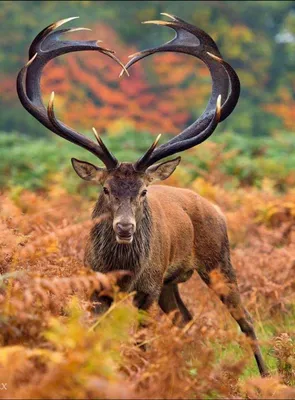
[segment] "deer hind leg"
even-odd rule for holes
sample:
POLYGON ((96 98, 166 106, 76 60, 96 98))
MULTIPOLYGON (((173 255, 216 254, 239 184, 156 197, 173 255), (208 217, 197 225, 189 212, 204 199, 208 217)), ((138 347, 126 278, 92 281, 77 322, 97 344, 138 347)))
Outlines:
POLYGON ((254 356, 261 376, 267 376, 268 374, 267 368, 264 362, 260 348, 257 341, 257 337, 254 328, 251 316, 248 312, 242 305, 240 297, 237 286, 227 295, 222 297, 221 299, 226 306, 233 317, 237 322, 241 330, 245 335, 251 339, 251 345, 254 356))
POLYGON ((192 315, 187 308, 183 302, 183 301, 180 295, 179 290, 177 285, 175 285, 174 290, 175 297, 178 305, 178 307, 182 315, 184 323, 187 323, 193 319, 192 315))
POLYGON ((251 317, 247 310, 243 307, 240 296, 235 274, 232 266, 230 262, 226 262, 226 268, 222 268, 218 271, 221 273, 221 278, 224 278, 221 287, 217 284, 216 286, 210 278, 209 274, 205 273, 199 274, 203 280, 218 296, 227 308, 240 327, 241 331, 248 337, 251 339, 251 347, 261 376, 268 376, 268 371, 263 359, 260 348, 258 344, 256 335, 251 317), (222 288, 223 284, 227 285, 222 288))
POLYGON ((183 326, 193 318, 183 302, 180 296, 177 284, 171 284, 169 285, 164 285, 161 292, 158 303, 162 310, 167 314, 171 312, 176 311, 173 321, 177 326, 183 326))

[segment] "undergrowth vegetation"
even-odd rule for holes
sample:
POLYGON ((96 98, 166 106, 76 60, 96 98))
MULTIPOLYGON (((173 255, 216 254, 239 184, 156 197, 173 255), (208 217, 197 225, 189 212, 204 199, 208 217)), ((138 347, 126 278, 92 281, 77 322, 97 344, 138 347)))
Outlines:
MULTIPOLYGON (((174 184, 185 186, 192 184, 195 179, 202 177, 207 181, 230 190, 251 185, 261 188, 267 186, 273 186, 277 191, 286 192, 290 186, 295 185, 295 136, 286 132, 269 137, 256 138, 226 133, 221 136, 215 135, 213 139, 203 144, 201 148, 194 148, 188 151, 177 172, 174 176, 174 184)), ((70 161, 71 156, 91 162, 98 162, 95 158, 76 146, 52 135, 33 140, 24 134, 0 132, 0 139, 1 156, 0 161, 0 187, 11 188, 16 192, 20 189, 39 190, 44 190, 55 185, 64 187, 70 193, 80 193, 95 198, 97 192, 78 179, 72 168, 70 161)), ((105 142, 120 161, 135 161, 150 145, 153 139, 148 132, 137 132, 122 127, 115 136, 108 132, 103 138, 105 142)))
MULTIPOLYGON (((11 145, 15 135, 1 135, 1 179, 6 188, 0 196, 0 270, 1 274, 0 287, 0 366, 2 387, 0 398, 262 398, 295 398, 295 392, 295 229, 295 190, 290 188, 292 179, 287 162, 280 166, 276 161, 282 151, 290 152, 295 140, 274 147, 272 139, 262 140, 255 148, 247 138, 234 139, 231 135, 227 135, 223 150, 214 142, 205 143, 201 150, 188 151, 185 168, 179 168, 167 183, 177 185, 189 186, 220 206, 226 214, 232 251, 233 264, 237 270, 239 285, 244 303, 252 315, 266 361, 272 376, 265 379, 260 378, 247 339, 241 334, 225 308, 196 275, 180 287, 185 302, 195 317, 183 330, 173 326, 171 317, 165 315, 155 306, 148 315, 141 315, 132 305, 132 294, 119 293, 114 284, 123 274, 117 273, 106 275, 93 273, 83 262, 84 247, 91 225, 90 214, 97 188, 93 188, 90 199, 86 197, 87 191, 69 168, 69 155, 81 156, 78 148, 73 155, 69 144, 55 141, 26 142, 26 138, 18 136, 18 145, 11 145), (99 317, 95 316, 89 299, 93 289, 115 297, 115 303, 107 313, 99 317), (277 164, 266 173, 251 167, 260 163, 261 168, 268 168, 272 162, 277 164), (229 170, 241 179, 236 181, 228 175, 229 170), (248 176, 243 159, 249 160, 248 176), (10 149, 11 163, 5 164, 10 149), (260 149, 264 154, 264 159, 260 158, 260 149), (27 189, 38 188, 37 193, 27 189)), ((128 149, 119 140, 111 142, 115 155, 128 149)), ((148 141, 139 145, 147 147, 148 141)))

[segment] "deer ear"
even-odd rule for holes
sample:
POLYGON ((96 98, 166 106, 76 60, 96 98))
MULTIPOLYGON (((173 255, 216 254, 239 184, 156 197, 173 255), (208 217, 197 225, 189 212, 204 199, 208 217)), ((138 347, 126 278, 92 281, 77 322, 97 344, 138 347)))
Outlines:
POLYGON ((107 174, 107 170, 103 168, 96 167, 96 166, 90 163, 73 158, 71 160, 74 169, 78 175, 80 177, 85 180, 90 181, 101 183, 105 180, 107 174))
POLYGON ((149 167, 146 171, 146 173, 149 183, 159 180, 164 180, 168 178, 175 170, 176 168, 179 164, 181 160, 181 157, 177 157, 176 159, 171 160, 158 164, 153 165, 149 167))

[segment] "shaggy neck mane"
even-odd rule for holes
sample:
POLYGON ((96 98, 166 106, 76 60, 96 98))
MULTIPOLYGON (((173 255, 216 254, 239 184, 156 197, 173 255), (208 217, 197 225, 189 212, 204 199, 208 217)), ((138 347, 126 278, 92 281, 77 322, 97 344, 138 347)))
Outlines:
MULTIPOLYGON (((141 221, 138 222, 136 232, 134 233, 133 242, 130 244, 118 244, 114 232, 111 219, 107 219, 100 222, 93 227, 91 233, 91 239, 94 251, 96 255, 96 266, 99 271, 104 272, 115 270, 129 270, 135 272, 140 270, 142 260, 149 260, 152 220, 150 210, 147 200, 145 200, 143 214, 141 221)), ((107 210, 104 201, 103 196, 100 196, 93 211, 92 216, 93 219, 98 217, 108 211, 107 210)))

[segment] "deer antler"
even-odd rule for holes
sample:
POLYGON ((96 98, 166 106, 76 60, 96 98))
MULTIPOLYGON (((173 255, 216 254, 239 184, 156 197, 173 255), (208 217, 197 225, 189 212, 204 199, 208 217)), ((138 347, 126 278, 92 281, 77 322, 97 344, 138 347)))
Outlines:
POLYGON ((41 31, 32 42, 29 51, 29 60, 19 73, 17 79, 17 91, 20 100, 25 109, 47 128, 65 139, 73 143, 86 149, 98 157, 105 165, 109 169, 115 169, 119 164, 117 160, 106 148, 102 143, 101 139, 96 143, 67 126, 60 121, 55 117, 53 105, 54 93, 52 94, 47 111, 42 101, 40 85, 40 80, 43 68, 52 59, 63 54, 79 51, 84 51, 88 50, 97 51, 106 55, 114 60, 127 72, 124 66, 114 54, 114 52, 99 46, 97 40, 83 41, 70 41, 58 40, 62 34, 82 30, 91 30, 86 28, 75 28, 56 30, 55 29, 68 22, 79 17, 73 17, 64 19, 50 25, 41 31))
POLYGON ((240 84, 238 76, 232 67, 223 60, 216 44, 213 40, 207 33, 175 16, 163 13, 161 14, 167 16, 173 21, 147 21, 142 23, 147 24, 154 24, 171 27, 176 33, 175 37, 170 41, 160 46, 139 52, 130 56, 131 60, 125 66, 127 69, 140 60, 154 53, 167 51, 184 53, 192 55, 202 60, 208 67, 210 71, 213 83, 211 97, 204 112, 197 120, 178 135, 156 149, 152 145, 153 151, 149 151, 134 164, 135 169, 139 171, 145 169, 157 161, 163 158, 188 149, 201 143, 209 137, 213 132, 218 124, 229 116, 237 104, 240 92, 240 84))

